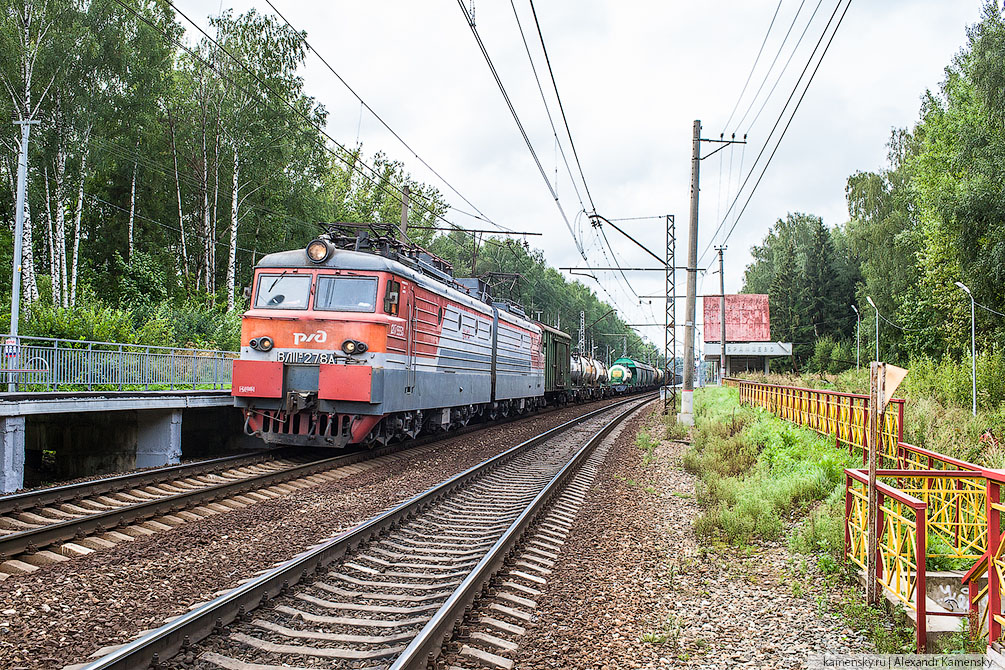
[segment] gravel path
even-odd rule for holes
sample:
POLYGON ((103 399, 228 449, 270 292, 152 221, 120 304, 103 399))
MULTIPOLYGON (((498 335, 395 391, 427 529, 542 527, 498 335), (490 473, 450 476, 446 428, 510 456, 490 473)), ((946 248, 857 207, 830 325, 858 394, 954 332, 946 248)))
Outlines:
POLYGON ((819 611, 827 605, 810 593, 796 598, 788 578, 794 559, 782 545, 762 546, 748 550, 703 548, 696 541, 691 525, 700 510, 694 498, 695 477, 683 471, 679 458, 686 445, 661 442, 648 465, 633 438, 645 424, 652 435, 660 435, 658 406, 654 414, 636 417, 615 442, 570 534, 538 603, 536 619, 512 656, 519 670, 657 668, 804 668, 807 654, 815 652, 869 652, 871 647, 835 617, 819 611))
POLYGON ((63 563, 47 566, 29 575, 11 576, 0 589, 0 667, 14 669, 55 668, 81 661, 102 646, 127 642, 143 630, 160 626, 166 618, 185 612, 190 606, 253 575, 493 455, 547 429, 604 404, 600 402, 556 411, 447 440, 432 449, 422 449, 380 468, 180 526, 63 563))

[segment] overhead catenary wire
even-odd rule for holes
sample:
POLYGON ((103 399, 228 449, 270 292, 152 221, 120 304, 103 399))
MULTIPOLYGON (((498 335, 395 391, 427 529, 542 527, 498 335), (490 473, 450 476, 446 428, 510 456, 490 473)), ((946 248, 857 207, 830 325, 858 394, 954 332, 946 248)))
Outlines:
POLYGON ((268 5, 276 14, 301 40, 306 48, 316 56, 321 62, 361 104, 361 115, 363 107, 403 146, 424 166, 434 175, 449 189, 459 197, 478 214, 469 216, 479 219, 508 232, 513 232, 512 230, 495 222, 481 211, 478 207, 455 187, 423 158, 375 111, 314 47, 307 38, 305 33, 297 30, 285 16, 276 7, 271 0, 265 0, 268 5))
POLYGON ((472 16, 462 0, 458 0, 458 4, 497 85, 528 149, 531 154, 541 176, 548 188, 563 220, 570 233, 582 258, 587 260, 582 243, 576 235, 555 190, 548 177, 520 119, 505 87, 477 29, 472 16))
POLYGON ((549 72, 560 111, 566 131, 567 136, 573 153, 588 200, 590 201, 591 211, 596 213, 596 208, 594 204, 576 148, 574 143, 562 100, 558 90, 557 83, 547 50, 545 42, 534 4, 533 0, 529 0, 530 6, 539 37, 542 49, 549 72))
MULTIPOLYGON (((510 0, 511 7, 532 72, 535 81, 553 134, 556 149, 560 154, 582 210, 586 212, 586 208, 562 145, 559 139, 552 115, 530 50, 514 0, 510 0)), ((555 186, 557 191, 558 184, 557 163, 556 165, 555 186)), ((583 172, 580 167, 580 175, 583 172)))
MULTIPOLYGON (((84 191, 84 196, 96 202, 113 208, 123 213, 129 213, 129 210, 114 203, 108 201, 90 192, 84 191)), ((179 227, 148 217, 137 212, 132 212, 135 217, 176 232, 181 230, 179 227)), ((244 252, 260 256, 262 253, 255 249, 251 249, 238 246, 238 250, 244 252)), ((210 240, 216 246, 228 247, 230 243, 217 240, 210 240)), ((205 236, 199 230, 193 232, 196 239, 205 240, 205 236)))
MULTIPOLYGON (((699 265, 706 256, 739 200, 744 189, 756 170, 761 159, 770 144, 775 132, 786 114, 789 104, 798 92, 804 76, 812 64, 817 51, 827 36, 829 29, 845 0, 838 0, 833 11, 788 98, 752 165, 738 192, 699 258, 699 265)), ((851 0, 848 0, 843 11, 822 52, 793 109, 761 171, 743 206, 735 218, 729 232, 718 244, 724 244, 735 228, 757 188, 788 129, 818 70, 851 4, 851 0)))

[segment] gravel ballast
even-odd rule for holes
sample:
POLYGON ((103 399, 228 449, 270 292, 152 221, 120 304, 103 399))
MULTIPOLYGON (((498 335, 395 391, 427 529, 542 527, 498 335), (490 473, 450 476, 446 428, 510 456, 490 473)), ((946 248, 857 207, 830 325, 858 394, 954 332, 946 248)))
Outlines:
POLYGON ((594 403, 550 412, 504 425, 444 440, 433 448, 423 447, 377 468, 236 510, 202 519, 69 561, 43 567, 33 573, 8 577, 0 590, 0 668, 56 668, 82 661, 102 646, 125 643, 142 631, 161 625, 166 618, 183 613, 191 606, 286 559, 515 444, 606 403, 594 403))
POLYGON ((611 449, 561 551, 561 555, 537 601, 536 616, 512 655, 516 668, 524 670, 654 668, 804 668, 809 653, 871 652, 871 645, 828 612, 826 593, 795 596, 788 576, 796 559, 783 546, 771 544, 742 549, 701 547, 694 535, 691 522, 701 511, 694 497, 696 478, 682 469, 681 456, 687 445, 662 440, 649 463, 634 438, 645 425, 652 436, 661 436, 659 404, 653 412, 633 418, 611 449))

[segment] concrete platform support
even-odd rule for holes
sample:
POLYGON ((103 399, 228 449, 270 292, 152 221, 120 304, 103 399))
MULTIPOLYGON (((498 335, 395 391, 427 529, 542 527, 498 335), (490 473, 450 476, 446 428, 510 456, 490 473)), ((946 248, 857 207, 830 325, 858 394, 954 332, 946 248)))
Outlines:
POLYGON ((143 411, 137 412, 137 436, 135 464, 137 468, 156 467, 179 463, 181 457, 182 411, 180 410, 143 411))
POLYGON ((0 418, 0 492, 5 493, 13 492, 23 488, 25 459, 25 416, 9 416, 0 418))

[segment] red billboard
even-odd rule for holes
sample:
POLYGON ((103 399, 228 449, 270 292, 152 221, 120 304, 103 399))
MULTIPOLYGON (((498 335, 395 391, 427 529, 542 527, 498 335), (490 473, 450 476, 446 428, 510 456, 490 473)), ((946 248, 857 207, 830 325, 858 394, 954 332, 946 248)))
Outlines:
MULTIPOLYGON (((726 342, 762 342, 771 341, 768 294, 734 294, 725 296, 726 318, 726 342)), ((721 334, 720 314, 720 298, 716 296, 703 296, 704 342, 719 342, 721 334)))

